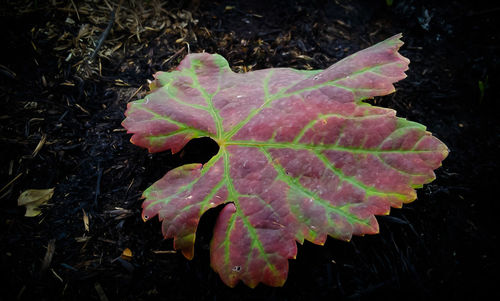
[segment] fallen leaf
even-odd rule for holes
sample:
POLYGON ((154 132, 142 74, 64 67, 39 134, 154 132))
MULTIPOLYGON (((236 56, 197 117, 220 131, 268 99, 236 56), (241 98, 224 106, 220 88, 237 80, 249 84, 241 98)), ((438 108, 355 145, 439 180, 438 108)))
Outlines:
POLYGON ((287 277, 290 259, 296 258, 298 244, 306 240, 323 246, 328 236, 347 241, 354 235, 376 234, 380 231, 375 215, 388 215, 391 207, 398 208, 415 200, 418 195, 415 190, 435 179, 434 171, 448 155, 448 148, 422 125, 396 116, 395 110, 370 105, 363 100, 395 92, 393 83, 406 77, 409 61, 397 52, 403 43, 399 34, 369 48, 360 51, 323 70, 298 70, 287 68, 264 69, 245 73, 234 73, 223 56, 204 53, 188 54, 174 71, 155 73, 155 90, 143 99, 129 103, 122 125, 132 134, 131 142, 148 149, 152 153, 169 150, 173 153, 179 153, 187 143, 194 138, 209 137, 218 144, 219 150, 208 162, 187 164, 173 169, 143 192, 143 221, 159 216, 165 238, 174 238, 173 246, 189 259, 193 259, 196 231, 201 217, 207 210, 221 205, 210 247, 211 266, 228 286, 234 287, 240 280, 253 289, 259 282, 272 286, 283 286, 287 277))
POLYGON ((46 204, 48 200, 52 198, 54 192, 54 188, 49 189, 30 189, 22 192, 18 199, 18 206, 25 206, 26 210, 25 217, 31 217, 38 216, 41 212, 39 206, 46 204))

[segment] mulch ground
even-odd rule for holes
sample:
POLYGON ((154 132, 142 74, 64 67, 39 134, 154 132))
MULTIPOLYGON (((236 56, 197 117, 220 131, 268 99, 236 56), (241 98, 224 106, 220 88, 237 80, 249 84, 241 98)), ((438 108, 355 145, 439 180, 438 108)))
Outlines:
POLYGON ((476 299, 498 295, 498 239, 498 155, 500 151, 499 103, 493 92, 499 81, 499 7, 479 1, 419 1, 415 0, 373 1, 165 1, 53 1, 3 1, 0 5, 0 43, 3 52, 0 61, 0 250, 1 266, 0 299, 73 300, 176 300, 301 300, 386 298, 391 299, 476 299), (199 226, 194 259, 190 262, 174 251, 171 240, 163 240, 158 220, 143 223, 140 216, 142 191, 174 167, 190 162, 206 162, 218 147, 206 138, 190 142, 180 154, 161 153, 152 155, 128 142, 130 137, 120 125, 127 102, 144 97, 153 73, 173 69, 188 52, 220 53, 237 73, 273 67, 291 67, 301 69, 324 69, 342 58, 400 32, 405 36, 401 53, 412 61, 407 79, 398 83, 394 94, 369 100, 373 104, 398 110, 398 115, 426 125, 429 131, 449 146, 450 154, 436 174, 438 179, 418 190, 418 200, 379 219, 381 234, 355 238, 349 243, 329 239, 324 247, 306 243, 299 247, 298 258, 290 261, 289 278, 282 289, 260 285, 252 290, 240 284, 234 289, 227 288, 209 266, 209 241, 218 209, 207 212, 199 226), (24 190, 56 188, 53 196, 38 217, 24 217, 24 208, 16 206, 18 197, 24 190), (127 248, 132 252, 131 257, 121 255, 127 248))

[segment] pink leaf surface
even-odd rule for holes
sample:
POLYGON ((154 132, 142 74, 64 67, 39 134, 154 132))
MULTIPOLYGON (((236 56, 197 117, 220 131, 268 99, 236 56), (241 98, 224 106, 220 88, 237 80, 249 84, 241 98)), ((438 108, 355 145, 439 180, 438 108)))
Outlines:
POLYGON ((371 106, 361 100, 394 92, 393 83, 406 77, 409 61, 398 53, 401 34, 352 55, 324 70, 302 71, 286 68, 267 69, 241 74, 233 73, 224 57, 205 53, 188 55, 175 71, 155 73, 155 90, 143 99, 129 103, 123 125, 132 135, 132 142, 153 152, 170 150, 175 153, 182 149, 190 139, 209 136, 219 144, 219 152, 206 164, 188 164, 170 171, 144 192, 143 219, 147 221, 158 214, 165 238, 174 238, 174 246, 190 260, 193 256, 196 230, 201 216, 209 209, 224 204, 215 226, 211 247, 211 265, 227 285, 234 286, 240 281, 253 288, 260 282, 273 286, 283 286, 288 274, 288 259, 296 258, 297 244, 306 240, 322 245, 328 236, 348 241, 352 235, 376 234, 379 230, 375 215, 387 215, 392 207, 399 207, 416 199, 415 189, 435 179, 434 171, 448 155, 447 147, 429 133, 423 125, 397 117, 394 110, 371 106))

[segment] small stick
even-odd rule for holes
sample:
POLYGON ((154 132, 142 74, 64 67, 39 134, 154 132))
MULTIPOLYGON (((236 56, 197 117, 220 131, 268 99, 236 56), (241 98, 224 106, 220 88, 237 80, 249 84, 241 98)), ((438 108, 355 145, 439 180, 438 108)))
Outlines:
POLYGON ((110 19, 107 26, 105 30, 101 35, 99 39, 96 47, 90 58, 90 61, 92 61, 95 57, 98 51, 99 50, 110 31, 114 23, 115 17, 115 11, 114 9, 111 13, 110 19))
POLYGON ((128 98, 127 103, 131 101, 143 87, 143 85, 142 85, 137 89, 136 89, 134 93, 128 98))
POLYGON ((98 171, 96 172, 98 173, 97 176, 96 190, 95 193, 94 204, 95 208, 97 208, 99 193, 100 195, 100 186, 102 175, 102 170, 100 166, 100 162, 98 160, 97 167, 98 171))
POLYGON ((167 59, 162 62, 161 66, 163 67, 163 65, 179 55, 180 54, 185 50, 185 46, 184 45, 181 49, 176 52, 171 56, 167 59))
POLYGON ((71 3, 75 10, 78 20, 80 21, 80 17, 79 14, 78 9, 75 4, 73 0, 71 0, 71 3))

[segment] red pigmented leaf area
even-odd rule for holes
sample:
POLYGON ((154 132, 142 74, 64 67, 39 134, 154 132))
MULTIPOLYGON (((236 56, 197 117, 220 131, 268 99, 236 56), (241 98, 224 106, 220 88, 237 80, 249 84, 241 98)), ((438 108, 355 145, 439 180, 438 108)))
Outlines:
POLYGON ((217 219, 211 243, 211 265, 225 283, 233 288, 240 280, 252 288, 261 282, 271 286, 282 286, 287 278, 288 260, 296 257, 297 245, 305 240, 322 245, 328 236, 348 241, 352 235, 377 234, 379 230, 375 215, 387 215, 392 207, 400 207, 416 198, 415 189, 435 179, 434 171, 448 155, 447 147, 429 133, 423 125, 396 117, 394 110, 372 106, 361 101, 365 99, 394 92, 393 83, 404 78, 410 61, 398 53, 401 35, 397 35, 342 60, 325 70, 301 71, 288 68, 273 68, 241 74, 232 72, 226 60, 221 56, 203 53, 187 55, 175 71, 155 74, 155 90, 143 99, 129 103, 123 125, 132 135, 132 142, 153 152, 168 150, 178 152, 189 140, 199 137, 209 137, 216 141, 221 149, 207 164, 189 164, 173 169, 144 192, 143 219, 147 220, 157 215, 162 223, 164 238, 174 238, 174 246, 190 260, 193 256, 196 229, 201 216, 209 209, 220 205, 224 206, 217 219))

